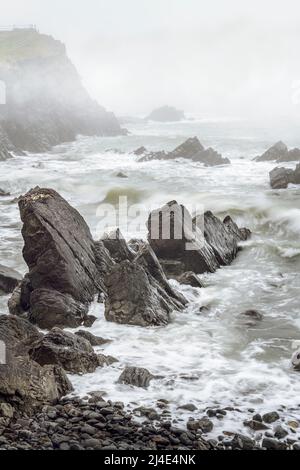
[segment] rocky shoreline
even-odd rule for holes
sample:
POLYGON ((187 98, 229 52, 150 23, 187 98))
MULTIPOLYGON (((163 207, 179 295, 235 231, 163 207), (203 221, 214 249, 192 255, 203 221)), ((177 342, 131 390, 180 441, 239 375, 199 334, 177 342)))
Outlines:
POLYGON ((156 408, 137 407, 131 411, 126 410, 124 403, 104 400, 100 393, 95 392, 82 399, 78 397, 65 397, 55 404, 45 405, 39 409, 28 413, 15 410, 9 405, 1 405, 0 432, 0 448, 4 450, 121 450, 175 450, 180 451, 199 450, 203 451, 212 450, 300 450, 300 437, 294 436, 300 423, 295 420, 285 423, 278 412, 269 412, 262 416, 249 409, 249 421, 243 422, 244 426, 251 429, 253 435, 224 431, 213 438, 209 437, 215 422, 223 419, 226 415, 240 410, 229 407, 221 409, 208 408, 200 419, 193 418, 193 404, 182 407, 190 410, 191 416, 185 425, 180 424, 176 419, 172 419, 166 399, 159 401, 156 408))

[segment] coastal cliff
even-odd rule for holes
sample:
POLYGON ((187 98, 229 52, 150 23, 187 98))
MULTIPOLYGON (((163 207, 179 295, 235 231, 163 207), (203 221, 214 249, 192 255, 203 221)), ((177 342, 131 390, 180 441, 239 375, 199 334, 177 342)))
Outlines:
POLYGON ((82 84, 79 74, 67 55, 64 44, 47 35, 41 34, 34 29, 5 31, 0 32, 0 79, 6 88, 6 104, 0 104, 0 133, 1 139, 0 146, 3 152, 18 151, 40 152, 47 151, 53 146, 65 142, 75 140, 77 135, 87 135, 112 136, 124 133, 113 113, 108 112, 89 96, 82 84))

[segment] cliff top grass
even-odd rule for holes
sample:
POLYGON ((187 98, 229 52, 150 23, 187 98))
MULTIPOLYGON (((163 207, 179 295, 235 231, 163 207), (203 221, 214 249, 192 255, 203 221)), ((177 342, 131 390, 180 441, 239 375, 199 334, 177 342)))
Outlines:
POLYGON ((20 30, 4 31, 0 31, 0 63, 12 64, 20 61, 41 58, 53 57, 54 56, 60 54, 64 51, 64 46, 61 42, 54 39, 50 36, 40 33, 33 29, 18 29, 20 30))

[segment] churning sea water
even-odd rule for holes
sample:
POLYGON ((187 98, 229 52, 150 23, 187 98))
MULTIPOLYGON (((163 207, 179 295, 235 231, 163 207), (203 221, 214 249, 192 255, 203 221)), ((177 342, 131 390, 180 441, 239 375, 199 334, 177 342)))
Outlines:
MULTIPOLYGON (((300 418, 300 373, 291 369, 290 358, 300 338, 300 313, 299 308, 300 286, 300 188, 292 185, 286 190, 273 191, 269 186, 269 171, 275 166, 274 162, 256 163, 251 160, 278 140, 284 140, 289 147, 300 146, 299 132, 284 127, 264 129, 239 121, 194 121, 170 124, 139 123, 129 127, 131 135, 114 138, 79 138, 76 142, 59 146, 49 153, 14 158, 0 164, 0 187, 10 192, 12 196, 0 198, 0 262, 25 273, 26 269, 22 256, 21 223, 15 198, 36 185, 54 188, 81 212, 88 223, 95 238, 100 238, 102 228, 98 206, 103 203, 115 206, 120 196, 127 196, 128 205, 141 204, 146 208, 140 225, 120 226, 126 238, 147 236, 145 224, 148 211, 174 199, 190 207, 202 207, 222 217, 229 213, 241 226, 248 226, 253 234, 232 265, 203 276, 204 288, 199 289, 173 284, 191 300, 184 312, 174 314, 172 323, 166 327, 148 329, 105 322, 102 304, 93 304, 90 311, 99 318, 90 331, 113 341, 104 347, 104 353, 120 359, 114 365, 83 376, 70 376, 77 394, 85 395, 89 391, 102 390, 111 400, 121 400, 133 407, 138 405, 155 406, 157 399, 168 399, 174 417, 180 421, 186 418, 186 411, 176 409, 186 403, 195 403, 200 417, 207 406, 232 407, 240 409, 224 418, 215 428, 244 431, 242 418, 251 409, 264 412, 280 409, 291 419, 300 418), (151 150, 171 150, 191 136, 198 136, 205 147, 212 146, 233 163, 227 166, 207 168, 198 163, 181 160, 139 163, 131 151, 142 145, 151 150), (145 367, 161 378, 152 381, 147 391, 117 384, 117 380, 125 365, 145 367), (250 324, 239 314, 249 309, 260 310, 264 321, 250 324), (125 173, 129 178, 117 178, 119 172, 125 173)), ((1 313, 7 313, 7 295, 0 298, 1 313)), ((115 222, 112 216, 109 222, 112 227, 115 222)))

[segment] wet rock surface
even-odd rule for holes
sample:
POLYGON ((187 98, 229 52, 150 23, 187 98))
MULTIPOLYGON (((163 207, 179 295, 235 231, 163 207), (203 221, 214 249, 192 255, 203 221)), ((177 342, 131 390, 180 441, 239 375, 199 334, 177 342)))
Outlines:
POLYGON ((95 260, 94 244, 88 227, 79 213, 73 208, 54 190, 35 188, 19 199, 19 205, 21 217, 23 224, 22 234, 24 239, 23 255, 29 269, 28 277, 31 285, 30 308, 30 318, 43 328, 49 328, 53 326, 79 326, 87 315, 87 309, 98 288, 98 273, 95 260))
POLYGON ((94 372, 99 365, 98 356, 94 351, 89 341, 79 336, 69 332, 63 331, 58 328, 54 328, 42 338, 34 343, 28 352, 31 358, 42 366, 52 364, 60 365, 66 372, 76 374, 82 374, 90 372, 94 372))
POLYGON ((211 148, 205 149, 197 137, 193 137, 188 139, 183 143, 170 152, 161 151, 155 152, 149 152, 145 149, 143 149, 143 156, 138 160, 141 162, 145 162, 153 160, 175 160, 179 158, 188 159, 197 162, 202 163, 206 166, 210 166, 225 165, 230 164, 230 160, 227 158, 223 158, 218 152, 211 148))
POLYGON ((250 231, 246 229, 240 229, 230 217, 226 217, 223 222, 210 212, 205 213, 204 220, 200 217, 192 219, 186 208, 175 201, 171 201, 164 206, 152 212, 148 220, 148 241, 158 258, 166 273, 167 277, 177 279, 186 272, 192 272, 196 274, 201 274, 207 272, 214 272, 222 265, 229 265, 236 256, 238 251, 238 243, 247 239, 250 235, 250 231))
POLYGON ((211 418, 203 417, 199 419, 189 418, 186 423, 178 424, 171 417, 167 410, 168 402, 164 400, 160 402, 162 406, 159 412, 151 408, 139 407, 130 412, 125 410, 124 404, 120 402, 105 401, 100 393, 95 392, 88 401, 77 397, 63 398, 56 404, 41 406, 33 412, 22 412, 10 405, 4 405, 0 403, 0 415, 4 417, 0 421, 0 443, 3 450, 7 449, 26 450, 32 449, 49 450, 168 450, 176 449, 181 450, 283 450, 300 448, 299 441, 282 433, 280 438, 267 436, 268 431, 255 432, 251 437, 242 433, 224 431, 213 438, 209 437, 214 428, 214 424, 217 420, 216 416, 211 418))
POLYGON ((270 184, 273 189, 286 189, 289 184, 300 184, 300 164, 298 164, 295 169, 296 170, 289 169, 282 167, 277 167, 272 170, 269 175, 270 177, 270 184))
POLYGON ((3 293, 12 293, 13 291, 21 281, 22 280, 22 276, 16 271, 0 264, 0 294, 3 293))
POLYGON ((132 385, 136 387, 138 387, 147 388, 150 384, 151 381, 154 377, 147 369, 135 367, 126 367, 119 378, 118 382, 121 384, 132 385))

